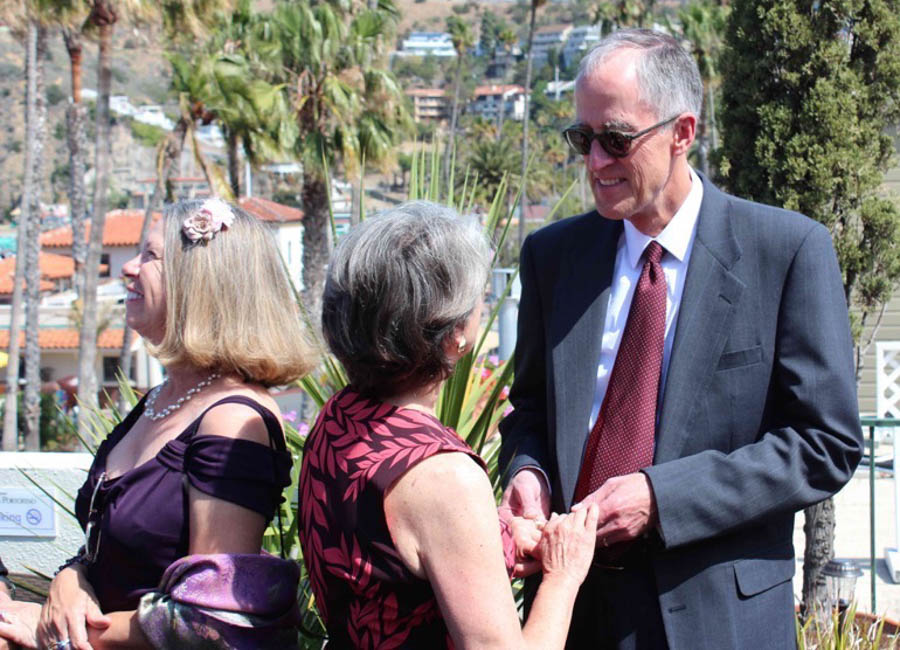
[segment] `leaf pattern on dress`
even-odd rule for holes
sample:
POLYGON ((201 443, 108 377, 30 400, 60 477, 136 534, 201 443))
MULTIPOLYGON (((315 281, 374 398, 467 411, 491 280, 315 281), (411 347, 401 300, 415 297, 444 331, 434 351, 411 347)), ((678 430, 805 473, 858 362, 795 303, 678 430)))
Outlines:
POLYGON ((438 648, 453 646, 429 583, 411 574, 400 559, 383 516, 383 491, 417 463, 439 452, 456 451, 467 453, 484 467, 482 460, 453 431, 428 414, 368 399, 347 387, 327 401, 306 441, 299 485, 300 512, 299 535, 313 593, 334 645, 385 650, 407 646, 438 648))

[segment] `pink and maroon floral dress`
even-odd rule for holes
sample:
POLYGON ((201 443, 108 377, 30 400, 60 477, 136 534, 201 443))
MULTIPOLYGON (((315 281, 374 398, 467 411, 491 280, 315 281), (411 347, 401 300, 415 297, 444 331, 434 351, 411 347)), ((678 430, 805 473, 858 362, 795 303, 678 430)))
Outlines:
MULTIPOLYGON (((485 468, 483 461, 455 432, 424 412, 399 407, 363 397, 348 387, 328 400, 306 442, 300 481, 300 540, 317 606, 325 622, 329 637, 328 649, 360 648, 371 649, 407 648, 438 649, 453 646, 429 581, 414 576, 404 565, 395 548, 385 520, 383 501, 385 491, 413 465, 435 454, 445 452, 464 452, 485 468)), ((503 546, 509 550, 509 539, 503 546)))

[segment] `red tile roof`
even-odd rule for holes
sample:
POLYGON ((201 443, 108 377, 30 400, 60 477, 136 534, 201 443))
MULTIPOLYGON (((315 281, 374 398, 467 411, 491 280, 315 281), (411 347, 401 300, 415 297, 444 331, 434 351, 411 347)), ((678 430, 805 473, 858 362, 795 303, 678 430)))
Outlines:
POLYGON ((292 222, 300 222, 303 218, 303 211, 297 208, 286 206, 267 199, 256 197, 244 197, 238 200, 238 205, 248 213, 264 221, 281 223, 292 222))
MULTIPOLYGON (((58 329, 52 328, 47 328, 39 330, 39 345, 42 350, 51 349, 78 349, 79 331, 75 329, 63 328, 58 329)), ((98 336, 97 349, 120 349, 123 342, 124 329, 105 329, 98 336)), ((0 349, 8 349, 10 338, 10 330, 0 330, 0 349)), ((20 332, 20 347, 24 345, 24 332, 20 332)))
MULTIPOLYGON (((49 291, 54 289, 55 285, 52 281, 72 277, 74 273, 74 259, 68 256, 42 252, 39 255, 39 263, 41 275, 40 291, 49 291)), ((16 255, 0 260, 0 294, 8 295, 13 292, 16 261, 16 255)), ((105 269, 108 265, 101 265, 101 270, 105 269)))
MULTIPOLYGON (((123 209, 108 212, 105 220, 103 242, 104 246, 134 247, 138 245, 144 217, 144 209, 123 209)), ((297 222, 302 220, 304 214, 301 210, 258 197, 245 197, 239 200, 239 205, 247 212, 263 221, 279 223, 297 222)), ((73 238, 71 226, 63 226, 41 234, 41 245, 48 248, 59 247, 72 247, 73 238)), ((86 238, 90 237, 90 223, 86 227, 86 238)), ((161 213, 155 212, 154 221, 161 217, 161 213)))
MULTIPOLYGON (((135 246, 139 244, 140 233, 144 217, 144 209, 123 209, 108 212, 104 223, 103 246, 135 246)), ((40 239, 42 247, 71 247, 73 242, 72 227, 67 225, 43 233, 40 239)), ((90 235, 90 223, 86 223, 86 240, 90 235)), ((156 212, 153 217, 154 221, 161 217, 161 213, 156 212)))

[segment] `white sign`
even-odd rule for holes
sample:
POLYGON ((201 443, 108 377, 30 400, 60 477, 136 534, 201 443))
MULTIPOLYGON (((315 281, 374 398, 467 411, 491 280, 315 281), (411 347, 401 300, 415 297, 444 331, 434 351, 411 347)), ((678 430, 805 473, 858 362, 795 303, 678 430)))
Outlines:
POLYGON ((31 489, 20 487, 0 487, 0 536, 35 537, 56 537, 55 507, 51 499, 36 488, 31 489))

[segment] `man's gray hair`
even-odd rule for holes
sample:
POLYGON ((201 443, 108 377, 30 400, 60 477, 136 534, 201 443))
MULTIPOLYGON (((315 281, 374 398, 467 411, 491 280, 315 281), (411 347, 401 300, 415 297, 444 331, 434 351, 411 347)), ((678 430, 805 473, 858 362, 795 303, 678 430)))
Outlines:
POLYGON ((614 53, 624 49, 640 50, 644 53, 638 60, 636 70, 641 99, 656 112, 658 118, 663 119, 685 112, 693 113, 699 118, 701 113, 703 97, 703 86, 698 67, 693 56, 681 46, 677 40, 667 34, 646 29, 624 29, 612 33, 602 39, 581 61, 576 78, 576 88, 614 53))
POLYGON ((492 251, 475 217, 462 217, 452 209, 430 202, 418 201, 406 203, 373 216, 354 228, 337 246, 329 267, 323 299, 322 324, 329 346, 345 367, 351 383, 357 390, 378 397, 385 397, 445 378, 454 366, 444 355, 444 344, 455 328, 463 326, 484 292, 490 269, 492 251))

